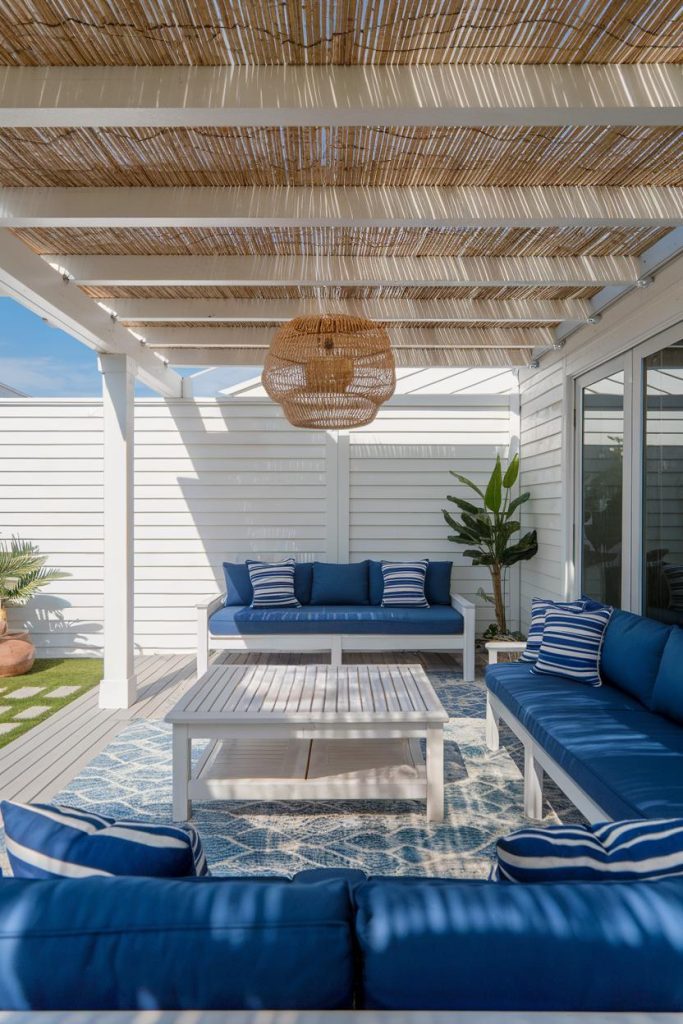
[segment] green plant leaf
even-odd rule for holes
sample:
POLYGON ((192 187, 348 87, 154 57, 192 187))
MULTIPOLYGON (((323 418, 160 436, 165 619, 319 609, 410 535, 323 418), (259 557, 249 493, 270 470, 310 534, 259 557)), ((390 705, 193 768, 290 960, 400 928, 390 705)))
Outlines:
POLYGON ((512 488, 516 482, 519 474, 520 463, 518 453, 513 458, 509 463, 502 481, 503 485, 506 489, 512 488))
POLYGON ((462 510, 474 515, 484 512, 484 510, 463 499, 448 494, 447 499, 455 504, 462 510))
POLYGON ((502 499, 502 469, 500 457, 498 456, 488 484, 485 493, 484 500, 486 507, 496 515, 500 510, 502 499))
POLYGON ((530 499, 530 492, 525 492, 517 497, 511 501, 506 514, 508 517, 519 507, 530 499))
POLYGON ((484 498, 484 492, 473 482, 471 480, 455 471, 451 470, 450 473, 457 479, 462 483, 469 487, 477 493, 480 497, 484 498))
POLYGON ((538 550, 537 535, 535 529, 524 535, 516 544, 505 549, 501 557, 501 563, 505 566, 510 566, 524 560, 528 560, 534 556, 538 550))

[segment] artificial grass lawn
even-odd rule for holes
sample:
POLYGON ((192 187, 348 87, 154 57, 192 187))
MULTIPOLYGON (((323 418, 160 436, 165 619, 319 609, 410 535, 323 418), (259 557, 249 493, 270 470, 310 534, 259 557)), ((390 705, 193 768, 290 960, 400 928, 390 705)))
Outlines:
POLYGON ((98 684, 102 676, 102 659, 75 658, 71 659, 37 659, 29 673, 18 677, 0 678, 0 709, 8 709, 0 712, 0 725, 7 723, 16 723, 17 727, 8 732, 0 732, 0 748, 4 747, 98 684), (33 706, 48 706, 47 710, 38 717, 16 721, 16 714, 33 706), (41 687, 40 692, 29 697, 11 700, 12 693, 25 687, 41 687), (62 686, 79 687, 74 692, 62 697, 51 698, 50 693, 62 686))

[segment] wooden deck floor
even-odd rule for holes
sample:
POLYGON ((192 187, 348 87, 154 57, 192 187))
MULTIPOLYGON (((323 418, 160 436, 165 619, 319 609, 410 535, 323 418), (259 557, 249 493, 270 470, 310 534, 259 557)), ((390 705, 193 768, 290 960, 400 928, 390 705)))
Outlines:
MULTIPOLYGON (((150 655, 137 658, 138 699, 130 709, 118 711, 103 710, 98 707, 98 692, 95 688, 0 750, 0 798, 25 802, 49 801, 61 790, 134 718, 161 719, 196 680, 194 655, 150 655)), ((351 654, 346 660, 358 663, 419 663, 428 669, 461 668, 461 659, 447 654, 389 652, 385 654, 351 654)), ((287 664, 313 663, 321 660, 320 655, 232 655, 224 652, 215 659, 223 662, 246 661, 254 663, 287 664)))

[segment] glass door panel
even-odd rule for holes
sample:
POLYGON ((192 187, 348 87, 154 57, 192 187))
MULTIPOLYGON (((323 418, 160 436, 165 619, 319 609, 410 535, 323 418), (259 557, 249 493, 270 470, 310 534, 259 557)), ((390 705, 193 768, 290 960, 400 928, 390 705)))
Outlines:
POLYGON ((683 625, 683 343, 679 342, 646 357, 643 361, 643 552, 642 556, 643 614, 664 622, 683 625))
POLYGON ((618 607, 622 607, 622 563, 624 468, 624 413, 625 379, 623 370, 616 371, 582 386, 580 394, 581 425, 580 440, 580 467, 581 471, 580 508, 579 564, 581 593, 595 600, 618 607))

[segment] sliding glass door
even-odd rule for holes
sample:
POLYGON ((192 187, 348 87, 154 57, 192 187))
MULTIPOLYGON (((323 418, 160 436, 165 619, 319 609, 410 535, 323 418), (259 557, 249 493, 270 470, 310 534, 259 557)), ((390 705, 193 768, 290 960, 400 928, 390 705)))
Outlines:
POLYGON ((575 380, 575 493, 573 542, 574 592, 669 623, 683 624, 683 327, 669 330, 575 380))
POLYGON ((581 593, 598 601, 622 607, 622 586, 625 573, 623 556, 624 500, 625 369, 620 363, 616 363, 580 380, 577 391, 579 456, 578 460, 579 478, 575 547, 581 593))
POLYGON ((643 464, 642 519, 643 526, 642 575, 643 613, 664 622, 683 625, 683 343, 679 342, 644 357, 642 366, 643 428, 643 464))

